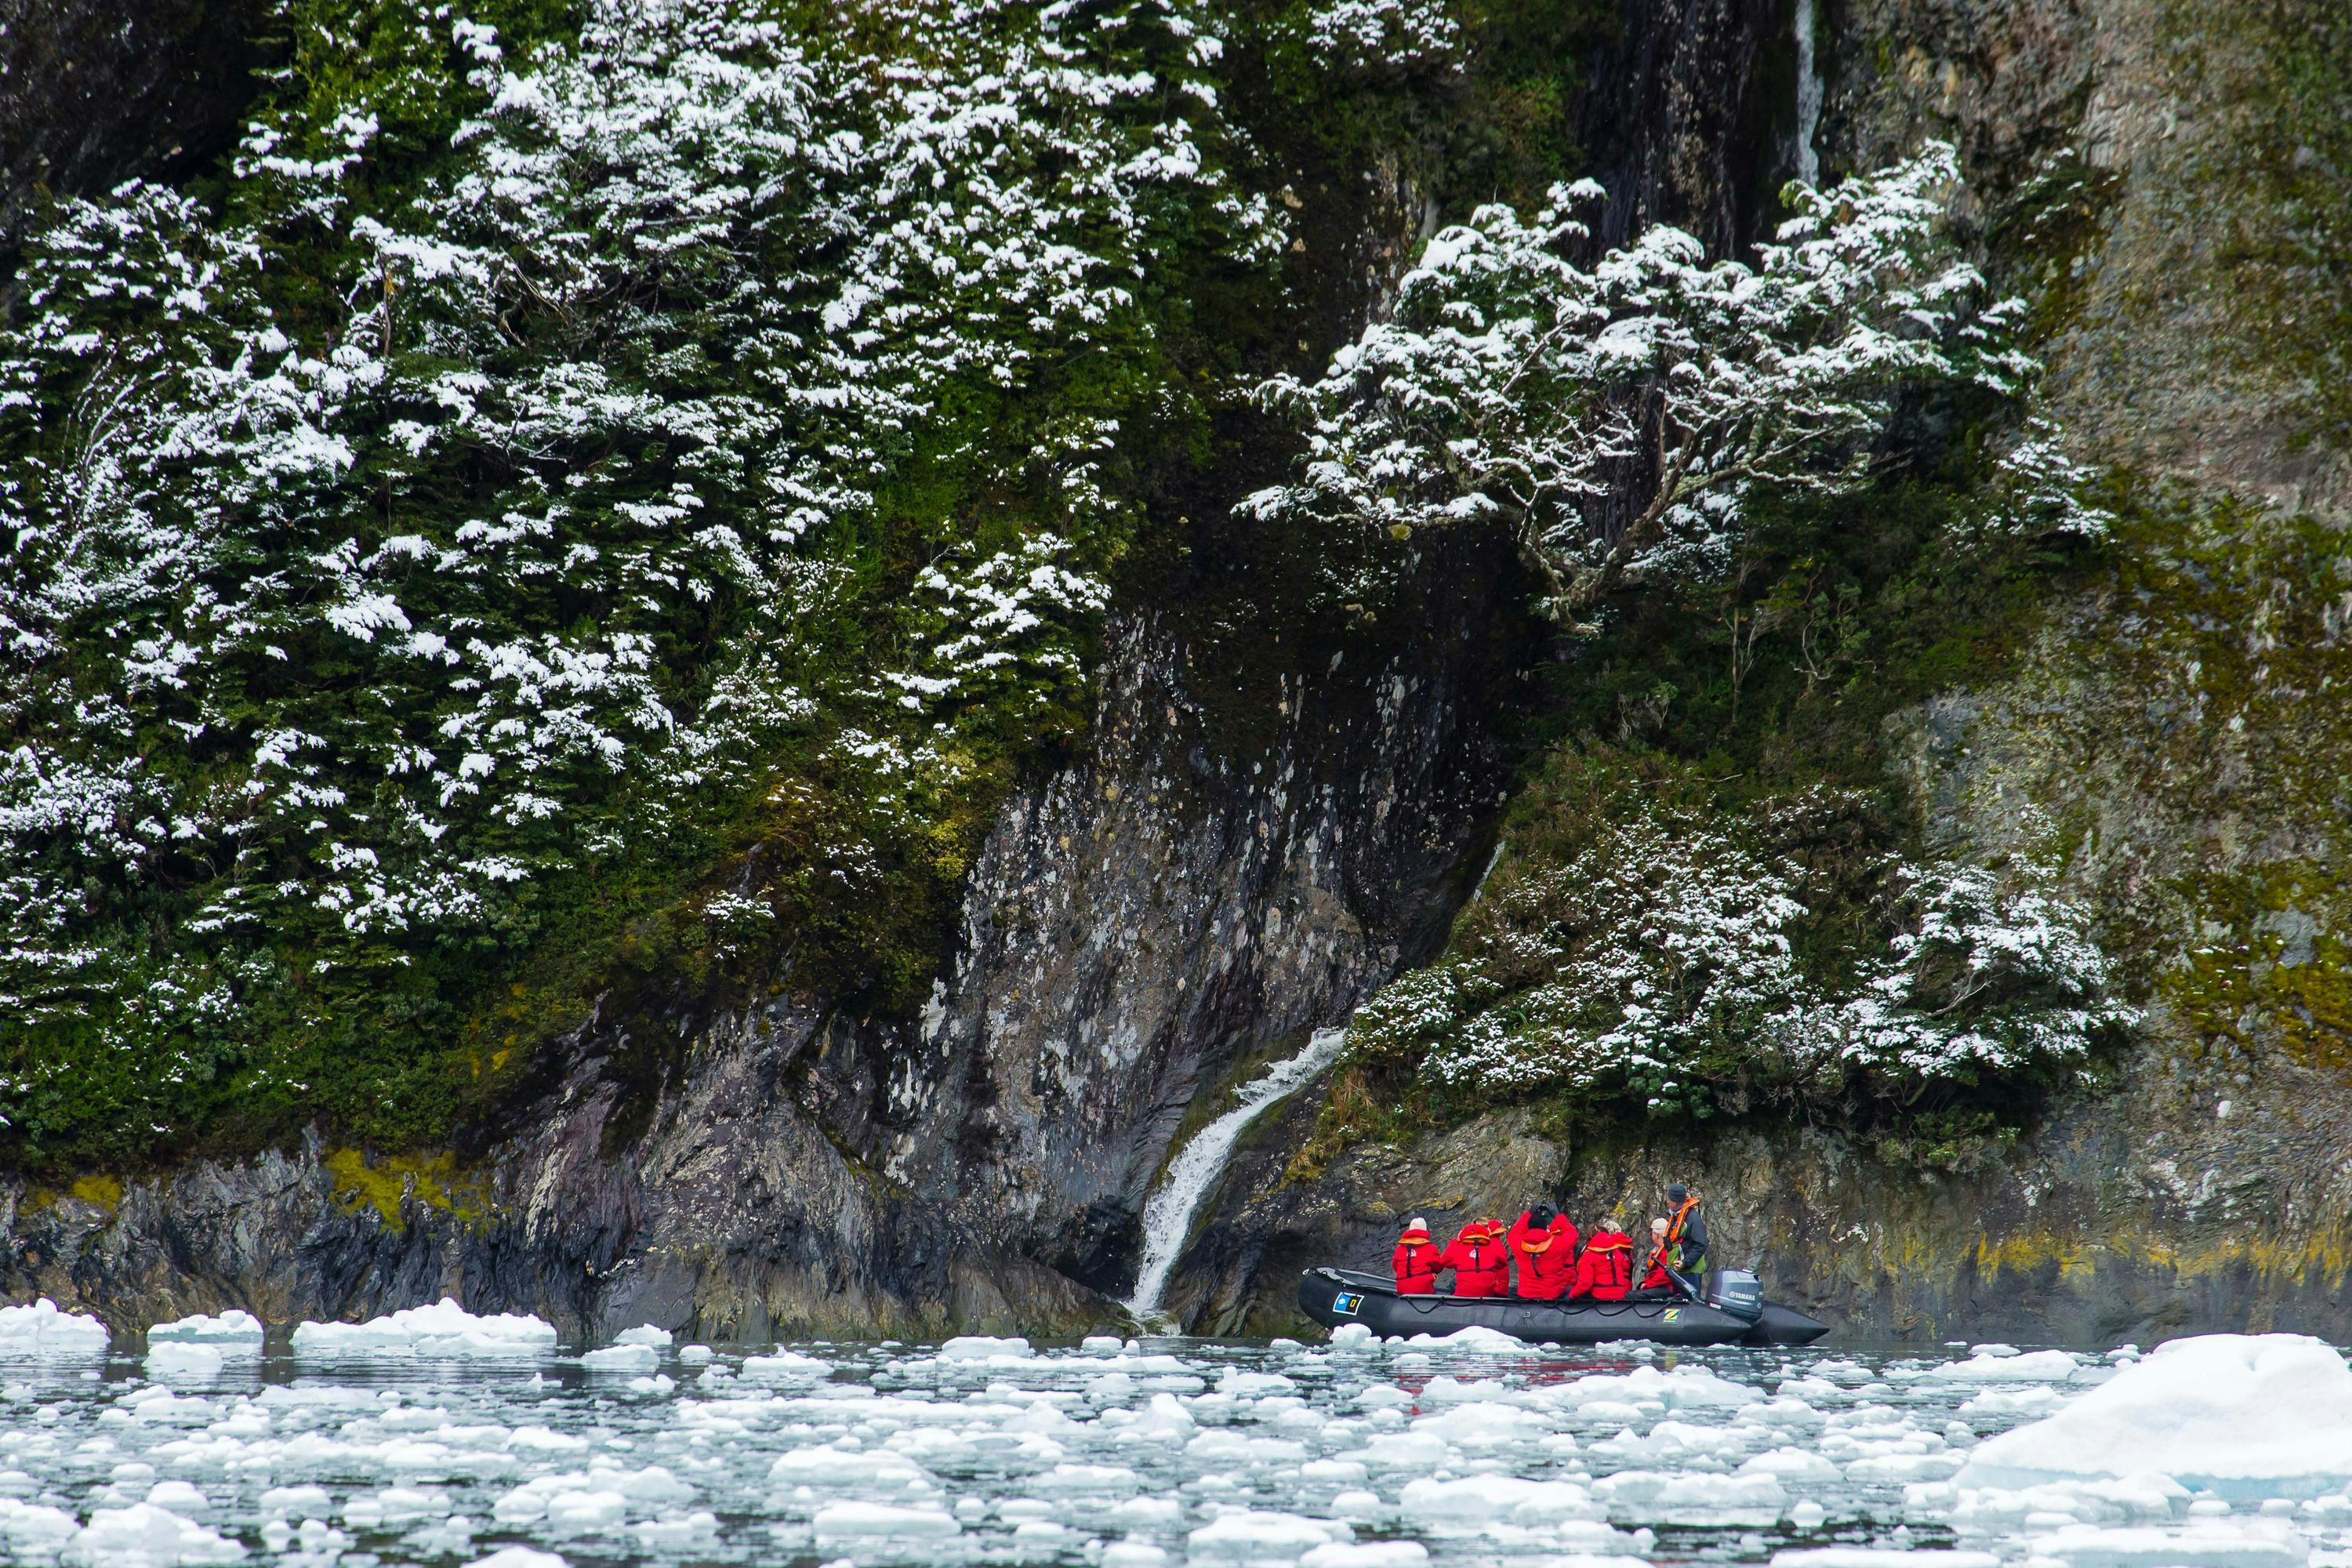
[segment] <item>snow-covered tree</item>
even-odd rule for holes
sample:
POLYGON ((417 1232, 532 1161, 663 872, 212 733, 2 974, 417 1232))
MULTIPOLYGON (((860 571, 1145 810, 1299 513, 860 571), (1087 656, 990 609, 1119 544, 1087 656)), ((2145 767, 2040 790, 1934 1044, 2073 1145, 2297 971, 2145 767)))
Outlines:
MULTIPOLYGON (((2135 1019, 2083 907, 2057 893, 2050 868, 2023 859, 2000 868, 1948 862, 1921 866, 1882 852, 1864 878, 1878 889, 1838 973, 1817 973, 1798 953, 1810 901, 1837 897, 1772 846, 1774 809, 1759 824, 1681 808, 1636 805, 1595 828, 1580 849, 1556 864, 1515 862, 1471 903, 1444 961, 1391 982, 1363 1005, 1350 1025, 1350 1051, 1475 1102, 1542 1091, 1598 1102, 1633 1100, 1658 1115, 1706 1110, 1727 1089, 1834 1100, 1852 1088, 1888 1100, 2069 1070, 2084 1063, 2100 1039, 2135 1019)), ((1819 803, 1797 802, 1787 814, 1793 826, 1819 803)))
POLYGON ((2116 996, 2115 964, 2092 936, 2085 910, 2052 892, 2044 868, 2021 865, 2006 877, 1969 865, 1896 863, 1888 870, 1895 927, 1885 952, 1869 957, 1857 993, 1822 1011, 1812 1027, 1849 1067, 1911 1084, 2001 1074, 2029 1065, 2080 1060, 2100 1033, 2133 1022, 2137 1011, 2116 996))
POLYGON ((1559 624, 1580 626, 1617 586, 1719 566, 1737 545, 1745 500, 1762 488, 1834 491, 1865 482, 1874 444, 1906 392, 1940 384, 1972 384, 2005 398, 2023 395, 2036 366, 2014 343, 2023 303, 1987 300, 1983 279, 1951 241, 1946 213, 1959 174, 1953 149, 1935 142, 1907 162, 1821 190, 1796 183, 1784 195, 1794 213, 1754 264, 1708 259, 1694 237, 1661 224, 1588 268, 1574 258, 1588 232, 1573 215, 1601 194, 1589 183, 1559 187, 1532 219, 1497 205, 1436 236, 1399 288, 1392 317, 1370 325, 1312 383, 1278 378, 1265 395, 1302 420, 1307 446, 1296 482, 1253 496, 1250 508, 1271 521, 1311 518, 1389 531, 1499 524, 1544 586, 1540 609, 1559 624), (1595 504, 1612 493, 1633 502, 1615 519, 1595 504))
MULTIPOLYGON (((929 847, 992 752, 1064 710, 1136 510, 1115 469, 1125 421, 1196 416, 1199 379, 1172 370, 1161 326, 1189 277, 1259 275, 1284 246, 1276 214, 1228 177, 1245 148, 1218 109, 1222 15, 1202 0, 1032 5, 1007 0, 885 0, 804 26, 756 0, 594 0, 521 37, 486 20, 554 7, 285 4, 294 62, 263 102, 209 204, 142 184, 60 207, 26 243, 20 310, 0 338, 0 1114, 16 1118, 70 1079, 101 1107, 102 1056, 135 1099, 176 1075, 290 1084, 355 1031, 351 1006, 388 1007, 395 1024, 462 1003, 485 951, 544 938, 534 889, 564 872, 621 881, 718 851, 747 814, 787 810, 819 779, 828 804, 795 816, 806 878, 864 876, 887 829, 929 847)), ((762 924, 730 903, 710 919, 732 944, 762 924)))

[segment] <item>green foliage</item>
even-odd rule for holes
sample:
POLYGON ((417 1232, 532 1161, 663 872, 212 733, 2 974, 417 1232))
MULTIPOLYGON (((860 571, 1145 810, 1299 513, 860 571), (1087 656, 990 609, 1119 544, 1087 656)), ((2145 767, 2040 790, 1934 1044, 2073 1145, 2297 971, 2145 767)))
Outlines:
POLYGON ((1357 181, 1367 168, 1383 168, 1404 177, 1433 209, 1404 215, 1416 225, 1432 216, 1458 222, 1486 202, 1534 203, 1553 184, 1584 172, 1572 114, 1588 58, 1621 30, 1621 9, 1610 0, 1264 0, 1243 12, 1253 57, 1243 85, 1265 91, 1274 102, 1251 117, 1288 161, 1318 175, 1357 181), (1385 47, 1369 47, 1344 22, 1351 16, 1356 33, 1384 34, 1385 47))
POLYGON ((1019 766, 1077 735, 1093 627, 1160 465, 1198 461, 1234 337, 1197 302, 1275 288, 1269 210, 1227 178, 1247 150, 1213 110, 1213 11, 1144 1, 1063 12, 887 5, 767 16, 760 5, 499 5, 461 20, 415 4, 289 0, 283 59, 236 158, 189 194, 141 187, 61 209, 27 247, 26 312, 9 332, 0 433, 14 543, 0 586, 8 678, 0 877, 10 895, 0 1107, 20 1160, 149 1160, 199 1142, 247 1146, 310 1119, 378 1145, 427 1142, 505 1086, 599 997, 650 1005, 787 984, 887 1008, 910 1006, 935 969, 970 853, 1019 766))
POLYGON ((1447 1121, 1509 1098, 1536 1098, 1570 1123, 1631 1113, 1687 1121, 1804 1107, 1954 1162, 2083 1064, 2086 1042, 2108 1035, 2126 1013, 2105 997, 2107 962, 2083 939, 2082 914, 2048 898, 2045 872, 2023 859, 1987 870, 1915 864, 1919 840, 1885 753, 1886 720, 1934 692, 1997 679, 2011 665, 2054 592, 2098 570, 2102 551, 2075 538, 2055 547, 1981 523, 1989 472, 1964 425, 1913 449, 1944 453, 1937 465, 1889 474, 1864 496, 1777 500, 1761 508, 1730 572, 1668 595, 1620 595, 1617 622, 1554 666, 1545 742, 1500 828, 1502 849, 1437 964, 1397 980, 1360 1011, 1349 1051, 1374 1102, 1393 1097, 1412 1118, 1447 1121))

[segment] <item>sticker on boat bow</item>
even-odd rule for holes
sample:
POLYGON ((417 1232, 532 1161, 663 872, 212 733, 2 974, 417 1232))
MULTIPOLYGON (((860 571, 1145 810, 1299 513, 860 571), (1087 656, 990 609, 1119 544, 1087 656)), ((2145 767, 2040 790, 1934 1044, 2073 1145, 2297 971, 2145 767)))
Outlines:
POLYGON ((1681 1315, 1681 1308, 1668 1308, 1663 1315, 1664 1321, 1671 1322, 1678 1321, 1681 1315))
POLYGON ((1364 1300, 1362 1293, 1349 1292, 1340 1292, 1334 1297, 1333 1307, 1335 1313, 1342 1315, 1358 1315, 1364 1300))

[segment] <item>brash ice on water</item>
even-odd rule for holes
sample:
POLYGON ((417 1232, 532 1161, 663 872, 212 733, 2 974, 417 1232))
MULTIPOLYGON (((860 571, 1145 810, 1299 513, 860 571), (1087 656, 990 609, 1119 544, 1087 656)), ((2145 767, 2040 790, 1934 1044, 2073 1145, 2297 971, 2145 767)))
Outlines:
POLYGON ((1318 1344, 1089 1338, 1076 1345, 969 1336, 937 1345, 808 1343, 789 1349, 688 1345, 649 1325, 583 1353, 534 1318, 475 1316, 448 1301, 357 1325, 309 1325, 266 1343, 262 1324, 234 1311, 115 1342, 98 1322, 43 1305, 0 1309, 0 1561, 94 1568, 2341 1568, 2352 1542, 2352 1372, 2331 1347, 2296 1336, 2223 1336, 2099 1355, 1993 1345, 1892 1355, 1618 1345, 1549 1352, 1483 1330, 1383 1342, 1352 1324, 1318 1344))
POLYGON ((1305 1085, 1337 1058, 1346 1036, 1343 1028, 1316 1030, 1304 1051, 1272 1067, 1243 1090, 1238 1104, 1195 1134, 1170 1163, 1159 1187, 1147 1202, 1143 1224, 1145 1246, 1135 1290, 1127 1307, 1141 1321, 1160 1316, 1169 1279, 1186 1241, 1197 1208, 1224 1170, 1241 1133, 1256 1117, 1305 1085))

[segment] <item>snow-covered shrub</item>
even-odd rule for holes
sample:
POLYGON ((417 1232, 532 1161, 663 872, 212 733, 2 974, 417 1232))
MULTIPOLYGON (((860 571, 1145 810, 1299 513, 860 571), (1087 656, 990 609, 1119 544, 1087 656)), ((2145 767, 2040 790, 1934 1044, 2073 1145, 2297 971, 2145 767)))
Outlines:
MULTIPOLYGON (((549 9, 288 4, 295 62, 263 101, 212 205, 145 184, 62 205, 26 243, 21 306, 0 342, 0 699, 13 739, 0 786, 0 1032, 15 1044, 0 1115, 97 1083, 91 1051, 173 1076, 294 1082, 298 1064, 461 1008, 484 955, 544 938, 551 877, 578 876, 587 897, 716 853, 773 791, 815 777, 832 797, 792 850, 827 878, 882 860, 873 837, 900 826, 924 849, 1003 749, 1066 708, 1134 509, 1115 480, 1113 441, 1129 422, 1190 417, 1198 380, 1171 369, 1160 320, 1195 271, 1256 272, 1282 248, 1276 218, 1227 179, 1239 142, 1216 109, 1220 14, 1197 0, 1037 7, 1000 0, 889 0, 793 26, 758 0, 591 0, 557 30, 509 36, 485 19, 549 9)), ((724 945, 768 924, 729 904, 724 945)))
POLYGON ((1463 31, 1447 0, 1327 0, 1309 8, 1306 21, 1305 44, 1311 57, 1324 66, 1341 69, 1371 67, 1421 67, 1458 63, 1463 46, 1463 31))
POLYGON ((1637 1085, 1671 1088, 1677 1073, 1715 1052, 1750 1048, 1807 989, 1786 929, 1804 910, 1790 896, 1790 880, 1731 836, 1699 817, 1643 815, 1600 838, 1568 862, 1516 880, 1473 926, 1464 963, 1434 987, 1402 985, 1393 1001, 1384 992, 1357 1019, 1362 1034, 1402 1025, 1431 1038, 1423 1071, 1448 1087, 1492 1091, 1549 1087, 1612 1094, 1637 1085))
POLYGON ((1898 863, 1888 870, 1896 924, 1885 952, 1866 963, 1860 992, 1824 1012, 1819 1026, 1846 1064, 1895 1079, 1958 1079, 2081 1059, 2102 1032, 2132 1022, 2137 1012, 2114 996, 2114 963, 2091 936, 2084 910, 2050 893, 2039 868, 2020 867, 2007 879, 1971 865, 1898 863))
MULTIPOLYGON (((1294 482, 1251 497, 1252 512, 1276 523, 1368 528, 1406 539, 1414 529, 1479 524, 1502 529, 1543 586, 1539 608, 1554 621, 1580 627, 1618 587, 1707 578, 1737 552, 1749 500, 1763 491, 1851 492, 1870 478, 1872 450, 1903 395, 1935 386, 1972 386, 2000 399, 2022 399, 2038 367, 2015 344, 2023 302, 1985 300, 1983 280, 1951 241, 1945 218, 1959 170, 1951 147, 1934 142, 1911 160, 1824 190, 1791 184, 1784 196, 1795 212, 1753 265, 1707 258, 1694 237, 1661 224, 1588 268, 1574 259, 1589 231, 1574 214, 1602 194, 1589 183, 1558 187, 1532 218, 1499 205, 1435 236, 1400 288, 1392 318, 1370 324, 1313 383, 1277 377, 1265 395, 1301 421, 1307 447, 1294 482), (1631 516, 1612 521, 1599 501, 1631 497, 1631 516)), ((2076 477, 2057 466, 2052 438, 2040 434, 2015 455, 2034 510, 2076 477)))
POLYGON ((2090 933, 2088 912, 2052 892, 2047 870, 2023 861, 2000 870, 1947 862, 1920 867, 1877 850, 1837 874, 1808 869, 1791 852, 1839 803, 1796 798, 1745 820, 1674 802, 1628 803, 1579 826, 1571 852, 1514 855, 1463 914, 1446 959, 1393 981, 1360 1007, 1349 1028, 1354 1059, 1415 1073, 1436 1091, 1472 1104, 1543 1091, 1594 1103, 1633 1100, 1656 1114, 1706 1113, 1720 1099, 1754 1092, 1832 1099, 1851 1088, 1903 1100, 1925 1089, 2051 1074, 2082 1062, 2103 1035, 2136 1016, 2114 994, 2113 967, 2090 933), (1865 942, 1841 939, 1834 964, 1805 954, 1805 923, 1856 884, 1871 887, 1865 942))

